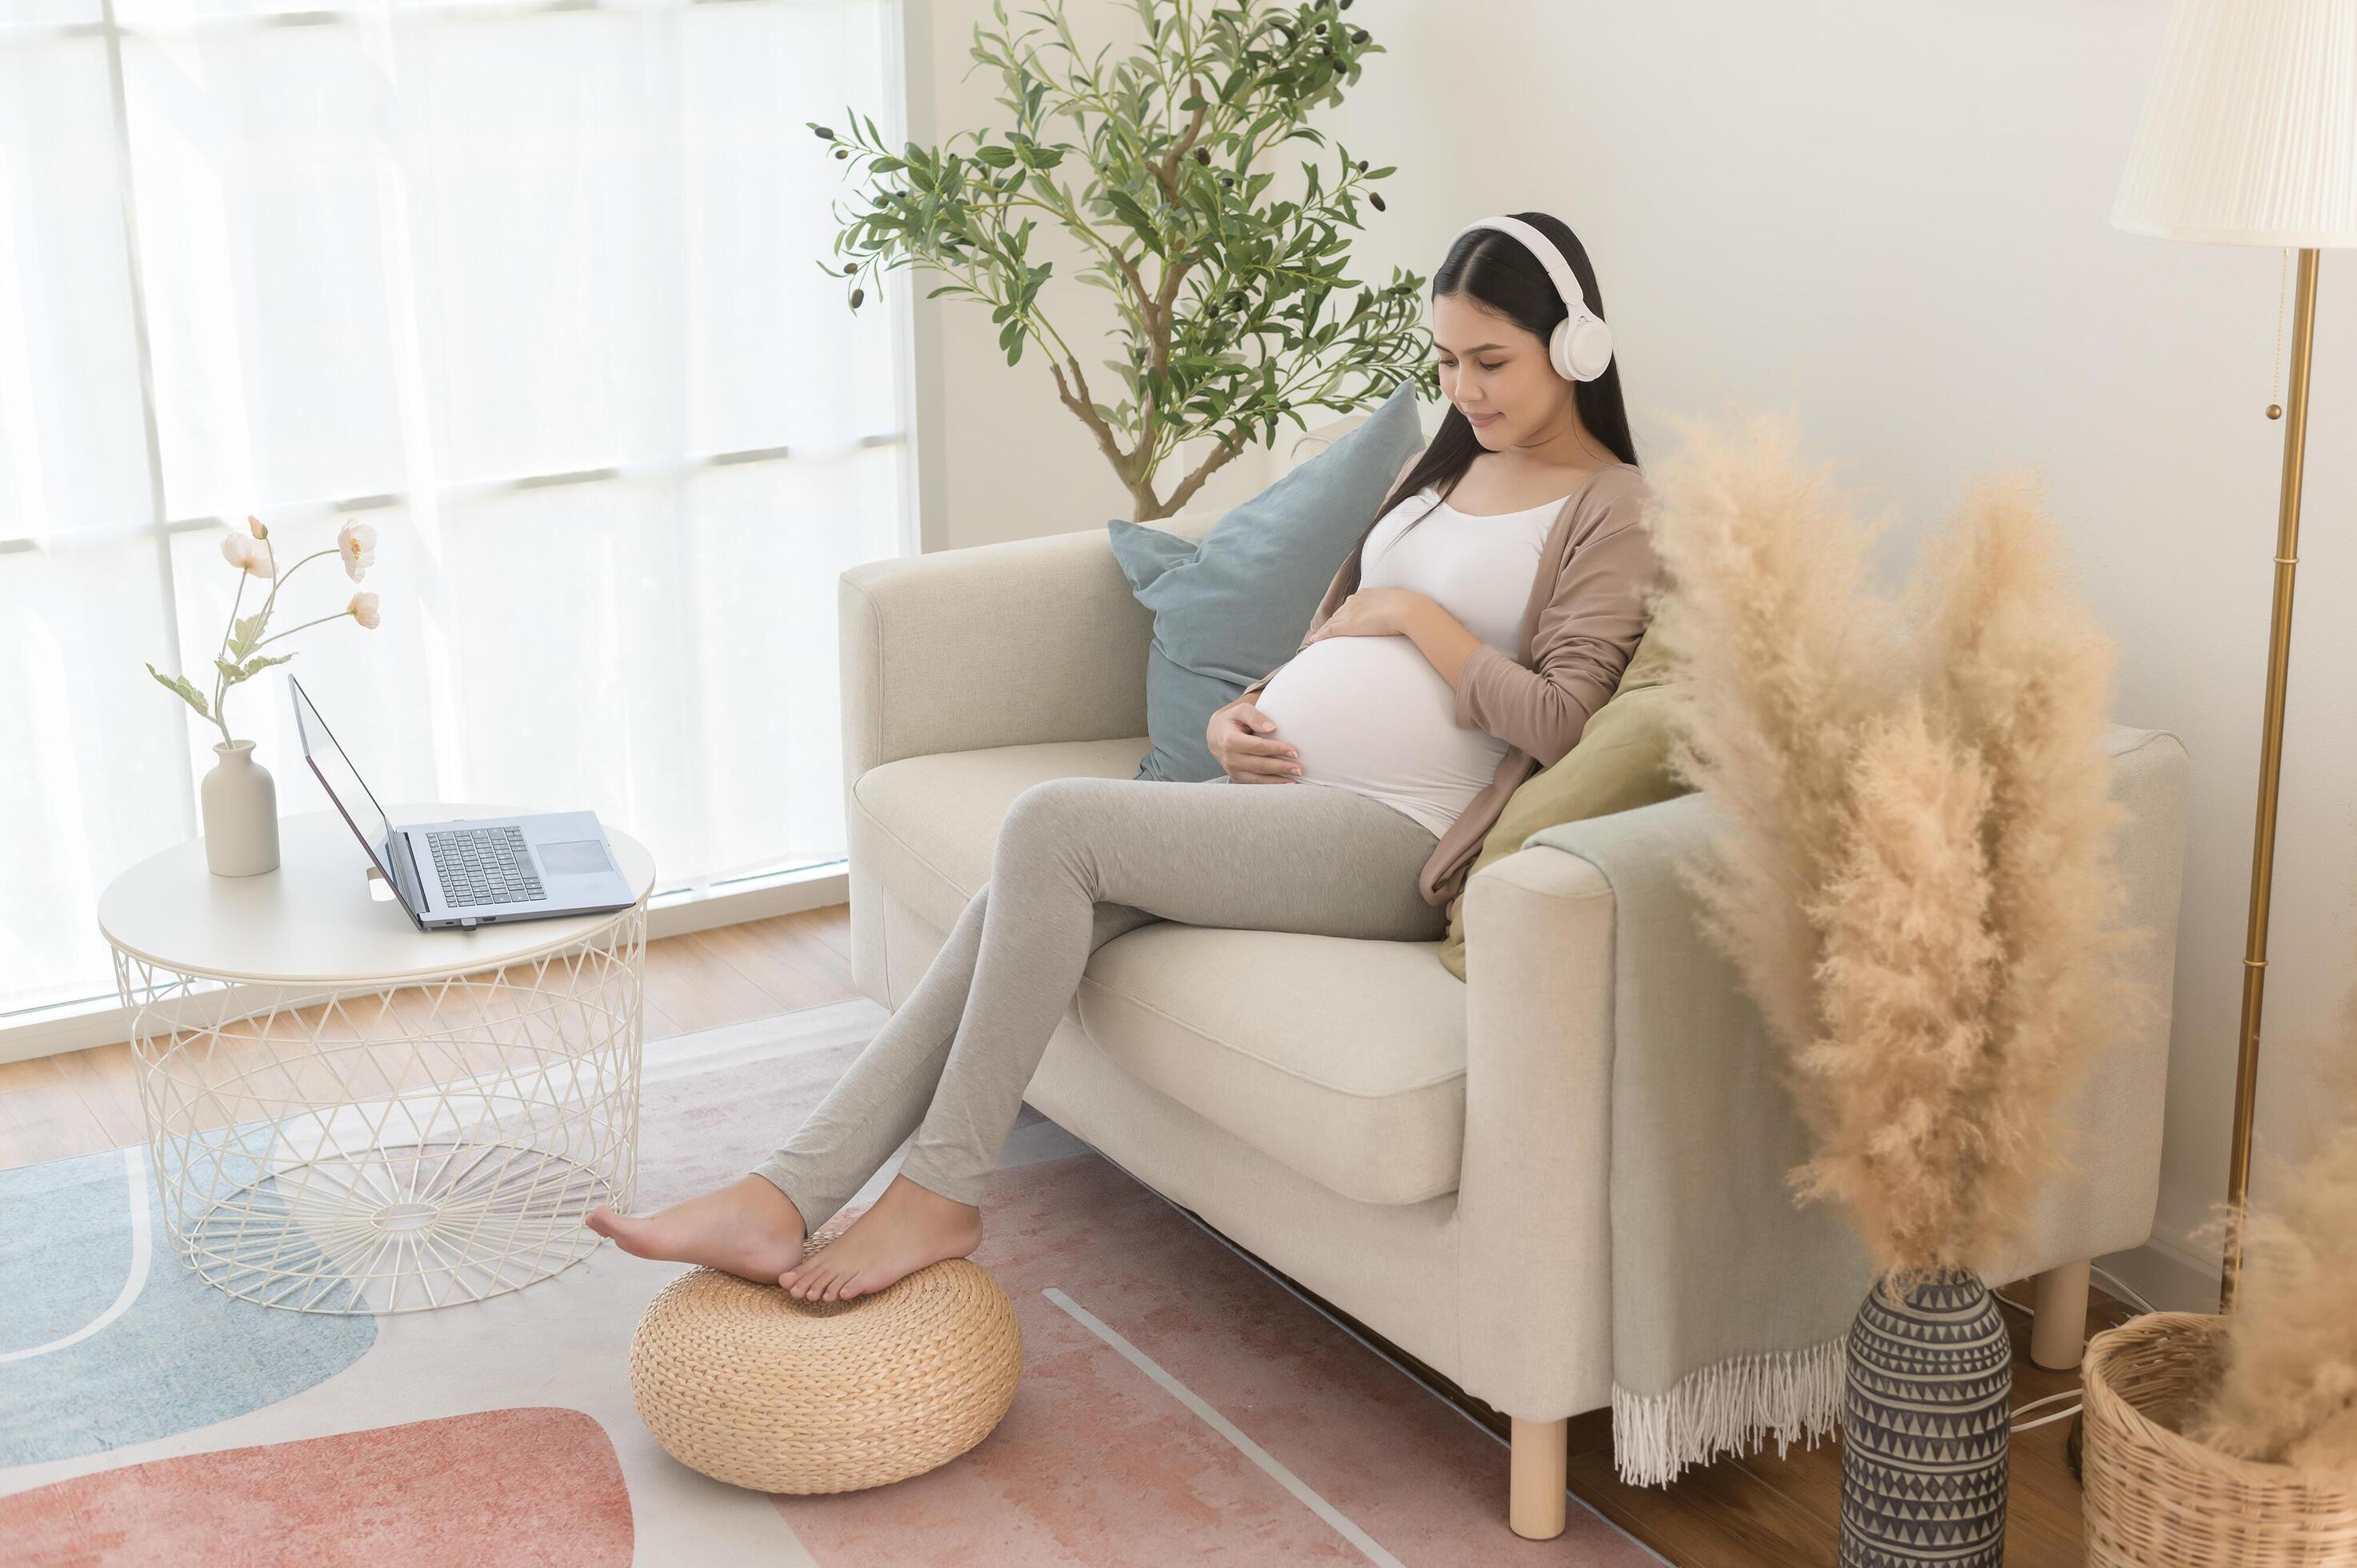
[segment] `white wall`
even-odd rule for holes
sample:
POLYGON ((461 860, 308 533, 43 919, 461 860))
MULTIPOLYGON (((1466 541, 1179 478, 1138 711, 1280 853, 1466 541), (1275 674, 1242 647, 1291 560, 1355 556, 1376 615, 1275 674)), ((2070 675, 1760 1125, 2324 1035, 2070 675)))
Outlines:
MULTIPOLYGON (((1369 273, 1400 263, 1428 274, 1458 226, 1491 211, 1541 209, 1566 218, 1591 248, 1621 354, 1642 456, 1674 448, 1674 419, 1739 406, 1793 410, 1814 446, 1910 521, 1939 512, 1969 478, 1998 463, 2039 465, 2083 564, 2083 588, 2122 644, 2117 716, 2181 736, 2193 758, 2192 830, 2179 948, 2160 1244, 2212 1261, 2216 1248, 2188 1239, 2224 1189, 2282 427, 2264 420, 2276 328, 2278 252, 2157 242, 2112 230, 2108 211, 2165 19, 2161 0, 1993 0, 1875 7, 1818 0, 1694 0, 1675 5, 1361 0, 1351 16, 1387 46, 1356 96, 1321 123, 1356 154, 1401 166, 1361 250, 1369 273)), ((2352 725, 2351 604, 2357 585, 2357 260, 2325 257, 2270 953, 2259 1157, 2288 1152, 2318 1119, 2319 1080, 2352 972, 2352 725)), ((936 545, 1064 531, 1123 512, 1124 495, 1033 366, 1008 373, 980 323, 945 315, 930 339, 946 394, 932 478, 936 545)), ((974 0, 920 0, 952 66, 962 70, 974 0)), ((988 92, 935 88, 937 113, 991 113, 988 92)))

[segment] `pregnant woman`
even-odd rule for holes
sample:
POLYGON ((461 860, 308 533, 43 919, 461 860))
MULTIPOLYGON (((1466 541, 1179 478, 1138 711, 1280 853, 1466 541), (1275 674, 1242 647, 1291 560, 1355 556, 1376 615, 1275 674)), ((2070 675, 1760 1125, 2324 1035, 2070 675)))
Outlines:
POLYGON ((813 1300, 849 1300, 979 1246, 981 1201, 1033 1072, 1096 947, 1151 919, 1394 941, 1437 941, 1483 837, 1522 780, 1564 756, 1615 688, 1644 629, 1660 571, 1641 514, 1646 500, 1593 268, 1572 231, 1552 216, 1527 213, 1477 223, 1458 236, 1434 277, 1431 316, 1440 385, 1451 406, 1431 445, 1411 462, 1334 578, 1296 655, 1212 716, 1207 740, 1226 776, 1200 783, 1071 777, 1036 784, 1012 801, 996 840, 992 872, 905 1003, 786 1144, 733 1185, 635 1219, 598 1206, 587 1223, 634 1255, 713 1265, 813 1300), (909 1153, 888 1188, 845 1233, 803 1262, 802 1240, 847 1202, 913 1133, 909 1153))

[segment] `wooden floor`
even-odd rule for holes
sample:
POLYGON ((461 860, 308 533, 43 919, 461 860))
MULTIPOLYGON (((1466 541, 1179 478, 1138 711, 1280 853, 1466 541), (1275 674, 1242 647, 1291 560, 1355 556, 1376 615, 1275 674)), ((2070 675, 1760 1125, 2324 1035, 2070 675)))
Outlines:
MULTIPOLYGON (((1598 1412, 1572 1422, 1570 1469, 1572 1491, 1674 1563, 1700 1568, 1814 1568, 1835 1562, 1840 1464, 1836 1445, 1719 1461, 1663 1489, 1627 1487, 1613 1478, 1608 1412, 1598 1412)), ((848 1000, 858 993, 851 980, 847 907, 834 907, 653 941, 648 947, 646 1022, 651 1039, 848 1000)), ((127 1047, 115 1045, 0 1067, 0 1169, 118 1147, 144 1137, 127 1047)), ((2082 1561, 2080 1492, 2064 1462, 2067 1420, 2017 1435, 2012 1452, 2007 1562, 2010 1568, 2072 1568, 2082 1561)), ((2046 1372, 2028 1361, 2027 1313, 2007 1310, 2016 1342, 2016 1405, 2076 1385, 2076 1374, 2046 1372)), ((2090 1327, 2121 1322, 2131 1310, 2099 1295, 2090 1327)), ((1504 1510, 1505 1455, 1501 1450, 1498 1475, 1500 1516, 1504 1510)), ((2027 1283, 2004 1293, 2026 1302, 2027 1283)))

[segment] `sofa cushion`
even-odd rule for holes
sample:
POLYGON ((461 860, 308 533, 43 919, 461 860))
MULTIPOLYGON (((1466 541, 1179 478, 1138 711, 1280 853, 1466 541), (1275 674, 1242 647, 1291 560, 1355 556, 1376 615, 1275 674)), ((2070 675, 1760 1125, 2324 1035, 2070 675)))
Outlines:
MULTIPOLYGON (((1686 793, 1690 786, 1672 775, 1667 765, 1673 733, 1671 690, 1665 681, 1672 657, 1658 633, 1642 636, 1610 699, 1590 717, 1577 746, 1555 764, 1531 776, 1513 792, 1488 833, 1466 880, 1522 849, 1531 835, 1547 827, 1636 809, 1686 793)), ((1466 977, 1464 894, 1449 903, 1449 928, 1438 951, 1439 961, 1460 980, 1466 977)))
POLYGON ((1151 748, 1140 758, 1135 777, 1159 780, 1201 780, 1222 775, 1205 740, 1211 715, 1295 652, 1337 570, 1372 521, 1405 462, 1424 446, 1415 383, 1402 382, 1369 419, 1193 537, 1117 518, 1108 523, 1111 547, 1140 603, 1155 613, 1145 677, 1151 748))
MULTIPOLYGON (((1091 1042, 1125 1070, 1279 1161, 1347 1197, 1372 1203, 1410 1204, 1456 1190, 1464 1122, 1465 987, 1435 961, 1436 942, 1401 943, 1156 922, 1117 937, 1092 955, 1075 1005, 1091 1042)), ((1011 801, 1032 784, 1059 776, 1130 777, 1140 742, 1127 739, 998 747, 904 758, 868 770, 851 791, 856 852, 881 883, 939 931, 947 931, 988 876, 999 826, 1011 801)))
POLYGON ((1350 1198, 1378 1204, 1411 1204, 1457 1190, 1463 1149, 1466 988, 1434 961, 1435 942, 1409 943, 1201 927, 1161 920, 1115 938, 1093 954, 1078 993, 1080 1018, 1092 1044, 1131 1074, 1290 1167, 1350 1198))

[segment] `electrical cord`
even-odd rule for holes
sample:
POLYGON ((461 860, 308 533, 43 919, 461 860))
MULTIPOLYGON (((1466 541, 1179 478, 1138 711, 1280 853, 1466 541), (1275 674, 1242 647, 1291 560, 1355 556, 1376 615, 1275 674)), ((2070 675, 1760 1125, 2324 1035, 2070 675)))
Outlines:
POLYGON ((2012 1418, 2011 1431, 2020 1432, 2078 1413, 2082 1406, 2074 1402, 2067 1409, 2030 1422, 2021 1422, 2019 1417, 2042 1406, 2064 1400, 2079 1400, 2082 1390, 2074 1387, 2019 1406, 2009 1412, 2012 1418))
POLYGON ((2011 1413, 2018 1416, 2044 1405, 2050 1404, 2062 1400, 2078 1398, 2080 1390, 2073 1388, 2043 1397, 2016 1408, 2011 1413))
POLYGON ((2146 1313, 2151 1313, 2159 1310, 2136 1292, 2131 1289, 2107 1270, 2091 1265, 2091 1275, 2104 1283, 2112 1294, 2146 1313))
POLYGON ((2012 1432, 2018 1433, 2076 1416, 2082 1412, 2083 1405, 2073 1404, 2066 1409, 2029 1422, 2017 1422, 2009 1428, 2012 1432))
MULTIPOLYGON (((2102 1282, 2114 1297, 2145 1313, 2151 1313, 2159 1310, 2108 1271, 2091 1265, 2091 1277, 2102 1282)), ((1992 1294, 1998 1302, 2033 1319, 2038 1316, 2035 1307, 1992 1291, 1992 1294)))
MULTIPOLYGON (((2041 1406, 2065 1400, 2081 1400, 2082 1389, 2074 1388, 2029 1402, 2011 1411, 2010 1432, 2019 1433, 2081 1414, 2083 1403, 2072 1403, 2068 1408, 2025 1422, 2018 1418, 2041 1406)), ((2090 1264, 2091 1277, 2103 1283, 2111 1295, 2148 1314, 2158 1309, 2108 1271, 2090 1264)), ((2038 1314, 2034 1306, 1992 1292, 1997 1301, 2034 1320, 2038 1314)))

